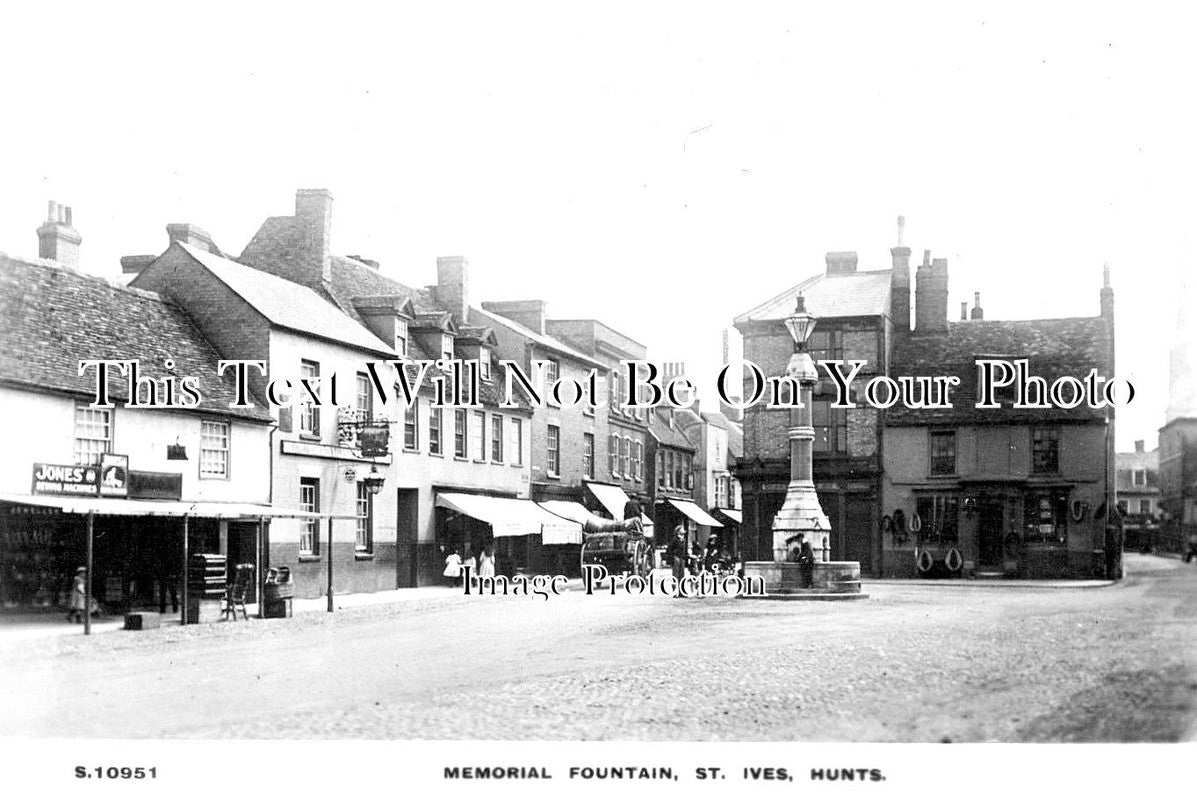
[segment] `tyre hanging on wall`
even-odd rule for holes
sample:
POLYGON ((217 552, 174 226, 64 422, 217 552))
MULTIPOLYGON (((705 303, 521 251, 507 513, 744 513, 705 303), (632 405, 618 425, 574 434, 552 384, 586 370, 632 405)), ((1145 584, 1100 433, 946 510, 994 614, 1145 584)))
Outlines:
POLYGON ((909 525, 910 531, 917 534, 922 529, 922 523, 920 515, 917 512, 912 515, 909 525))
POLYGON ((1070 507, 1071 517, 1074 522, 1081 522, 1085 517, 1087 509, 1087 504, 1078 499, 1071 500, 1070 507))
POLYGON ((930 572, 934 565, 934 560, 931 554, 928 550, 924 549, 920 551, 916 561, 916 566, 920 573, 925 574, 930 572))
POLYGON ((947 569, 953 573, 959 572, 963 565, 963 559, 958 549, 954 547, 948 551, 944 562, 947 569))

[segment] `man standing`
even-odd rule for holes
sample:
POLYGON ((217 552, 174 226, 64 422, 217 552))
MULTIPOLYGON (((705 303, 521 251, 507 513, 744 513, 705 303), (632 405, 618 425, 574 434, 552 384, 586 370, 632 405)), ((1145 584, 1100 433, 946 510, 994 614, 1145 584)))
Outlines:
POLYGON ((688 551, 685 530, 681 525, 675 527, 673 539, 669 543, 665 552, 665 558, 671 565, 673 578, 679 582, 686 576, 686 562, 688 555, 688 551))

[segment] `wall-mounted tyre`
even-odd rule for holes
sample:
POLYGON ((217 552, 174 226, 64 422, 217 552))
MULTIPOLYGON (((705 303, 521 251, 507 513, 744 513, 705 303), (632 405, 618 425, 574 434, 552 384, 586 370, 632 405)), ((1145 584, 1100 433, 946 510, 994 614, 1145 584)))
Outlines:
POLYGON ((925 575, 931 572, 934 565, 934 559, 929 551, 924 549, 920 551, 916 559, 916 566, 921 575, 925 575))
POLYGON ((946 555, 944 562, 946 569, 951 573, 957 573, 963 568, 963 560, 958 548, 951 548, 946 555))

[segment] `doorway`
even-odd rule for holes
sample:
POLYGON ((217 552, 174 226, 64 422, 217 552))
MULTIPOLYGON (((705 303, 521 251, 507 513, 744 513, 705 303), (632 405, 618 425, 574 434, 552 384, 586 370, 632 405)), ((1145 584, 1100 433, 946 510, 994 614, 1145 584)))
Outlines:
POLYGON ((1004 561, 1003 550, 1004 512, 1004 503, 1001 498, 983 497, 979 505, 978 528, 978 567, 1001 569, 1004 561))
POLYGON ((418 489, 397 489, 396 549, 396 588, 410 588, 418 586, 418 489))

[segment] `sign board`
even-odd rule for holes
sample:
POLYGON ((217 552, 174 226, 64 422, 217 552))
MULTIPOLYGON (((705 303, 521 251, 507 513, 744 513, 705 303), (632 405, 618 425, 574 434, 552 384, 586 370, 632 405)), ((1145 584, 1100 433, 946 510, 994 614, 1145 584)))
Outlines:
POLYGON ((32 494, 80 495, 93 496, 98 495, 99 469, 96 465, 64 465, 40 463, 33 463, 32 494))
POLYGON ((360 451, 363 458, 383 457, 389 454, 389 436, 390 430, 388 424, 367 424, 362 427, 358 436, 360 451))
POLYGON ((102 455, 99 473, 99 495, 109 497, 128 497, 128 456, 107 453, 102 455))
POLYGON ((177 500, 181 499, 182 491, 182 475, 178 473, 139 471, 129 470, 129 497, 143 499, 177 500))

